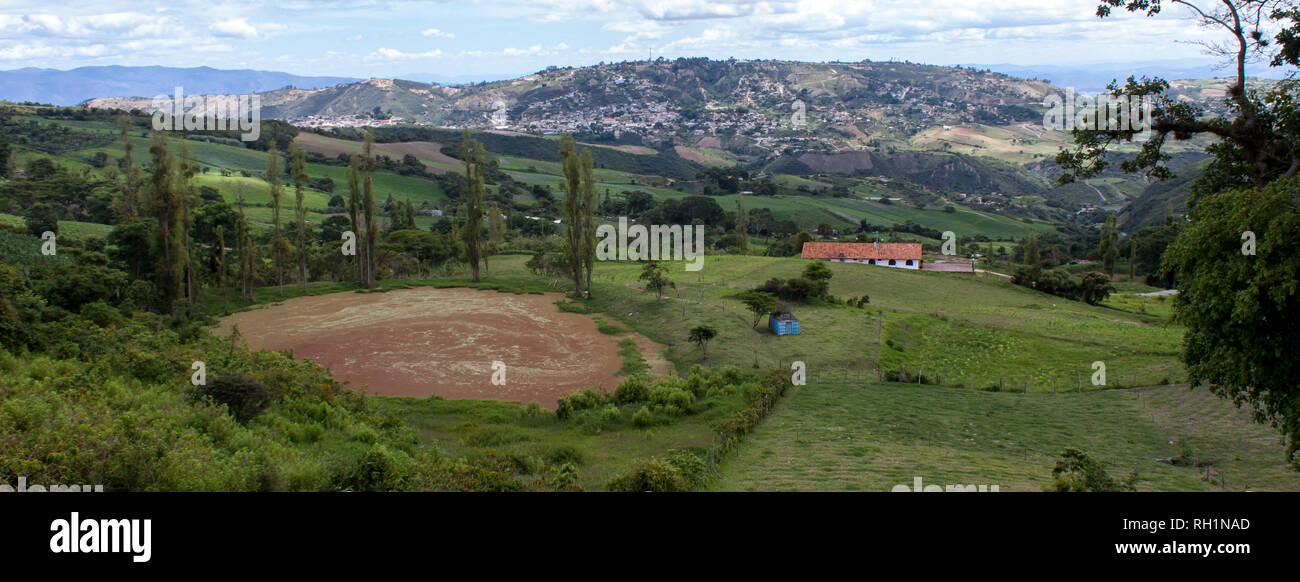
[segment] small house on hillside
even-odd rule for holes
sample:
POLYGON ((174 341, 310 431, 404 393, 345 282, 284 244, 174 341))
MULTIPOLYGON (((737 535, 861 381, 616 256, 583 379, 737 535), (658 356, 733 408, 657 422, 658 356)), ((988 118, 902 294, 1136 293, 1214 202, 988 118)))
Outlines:
POLYGON ((827 260, 833 262, 849 262, 908 269, 920 269, 922 256, 922 243, 885 243, 805 242, 802 251, 802 257, 806 259, 827 260))
POLYGON ((798 319, 790 313, 785 313, 769 315, 769 328, 777 335, 796 335, 800 333, 800 323, 798 319))

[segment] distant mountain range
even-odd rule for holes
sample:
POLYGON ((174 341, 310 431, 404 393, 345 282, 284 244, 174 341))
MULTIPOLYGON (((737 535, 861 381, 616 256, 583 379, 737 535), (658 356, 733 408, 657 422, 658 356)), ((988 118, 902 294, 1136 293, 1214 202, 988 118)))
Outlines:
POLYGON ((314 89, 358 81, 354 78, 300 76, 286 73, 254 70, 224 70, 207 67, 179 68, 156 66, 133 67, 129 66, 91 66, 64 71, 31 67, 0 72, 0 100, 15 102, 29 101, 69 106, 97 97, 151 97, 161 94, 171 94, 178 85, 189 95, 210 94, 242 94, 271 91, 291 86, 302 89, 314 89))
MULTIPOLYGON (((930 127, 976 123, 999 125, 1020 121, 1042 121, 1038 109, 1045 95, 1056 90, 1050 84, 968 69, 895 62, 839 62, 817 63, 771 60, 717 60, 695 58, 614 63, 582 67, 553 67, 514 79, 459 86, 423 83, 409 80, 374 79, 316 89, 281 89, 261 94, 262 117, 286 120, 299 125, 350 126, 392 122, 450 127, 462 126, 543 134, 570 133, 632 145, 651 145, 712 137, 714 141, 736 138, 737 152, 763 155, 790 147, 825 149, 876 147, 907 138, 930 127)), ((150 100, 104 97, 86 101, 89 107, 151 110, 150 100)))

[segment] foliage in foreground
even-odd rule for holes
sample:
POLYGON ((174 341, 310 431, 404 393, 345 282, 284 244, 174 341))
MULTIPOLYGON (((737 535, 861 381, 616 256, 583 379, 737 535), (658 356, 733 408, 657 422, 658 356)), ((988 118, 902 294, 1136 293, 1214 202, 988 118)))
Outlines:
POLYGON ((171 318, 137 312, 128 317, 111 307, 74 314, 59 312, 57 320, 30 322, 31 315, 20 313, 11 322, 29 320, 24 335, 42 336, 50 349, 0 349, 0 481, 26 477, 30 483, 101 483, 107 490, 226 491, 344 490, 351 491, 432 490, 520 490, 540 488, 545 484, 520 480, 480 464, 445 459, 436 448, 421 444, 416 434, 395 416, 373 408, 370 401, 334 381, 326 370, 308 361, 295 361, 290 353, 245 350, 171 318), (205 386, 191 387, 191 365, 202 360, 208 372, 205 386))
POLYGON ((1277 427, 1287 440, 1287 459, 1295 466, 1300 466, 1300 373, 1293 349, 1300 337, 1300 325, 1295 316, 1300 307, 1297 292, 1300 288, 1300 178, 1291 178, 1260 189, 1227 190, 1202 198, 1191 212, 1192 219, 1166 254, 1166 262, 1179 276, 1181 293, 1174 298, 1175 321, 1187 327, 1182 354, 1187 366, 1191 384, 1208 383, 1212 392, 1240 404, 1252 405, 1256 420, 1277 427), (1255 239, 1255 248, 1249 249, 1244 241, 1248 230, 1255 239))

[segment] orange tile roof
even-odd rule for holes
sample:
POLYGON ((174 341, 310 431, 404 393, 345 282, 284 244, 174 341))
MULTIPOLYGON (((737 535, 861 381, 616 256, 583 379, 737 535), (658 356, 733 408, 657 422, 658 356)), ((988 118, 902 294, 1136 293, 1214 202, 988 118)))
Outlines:
POLYGON ((805 242, 802 251, 802 257, 812 259, 874 259, 921 260, 922 254, 922 244, 918 243, 845 243, 823 242, 805 242))

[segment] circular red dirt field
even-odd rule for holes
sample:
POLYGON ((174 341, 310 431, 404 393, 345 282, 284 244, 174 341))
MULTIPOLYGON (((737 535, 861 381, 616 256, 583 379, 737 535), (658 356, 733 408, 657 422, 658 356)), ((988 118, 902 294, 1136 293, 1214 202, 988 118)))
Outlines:
MULTIPOLYGON (((371 394, 420 397, 475 398, 528 402, 534 400, 551 409, 559 398, 587 388, 611 389, 622 360, 615 336, 601 334, 590 316, 559 311, 553 302, 564 295, 558 293, 517 295, 483 290, 418 288, 377 293, 342 293, 290 299, 280 304, 228 316, 221 321, 216 333, 227 337, 236 323, 243 339, 251 349, 293 349, 296 358, 309 358, 332 371, 335 377, 371 394), (493 385, 493 361, 505 364, 505 385, 493 385)), ((649 361, 662 360, 647 339, 630 334, 649 361)))

